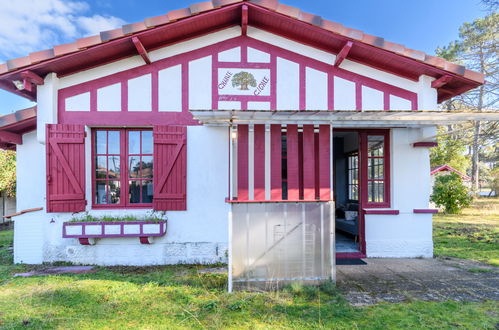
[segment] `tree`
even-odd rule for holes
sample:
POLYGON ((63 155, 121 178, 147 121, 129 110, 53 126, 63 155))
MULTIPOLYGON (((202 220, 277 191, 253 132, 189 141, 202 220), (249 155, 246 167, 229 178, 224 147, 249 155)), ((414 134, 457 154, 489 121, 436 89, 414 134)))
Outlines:
POLYGON ((463 208, 467 207, 471 204, 472 198, 469 194, 467 189, 462 182, 461 177, 455 173, 449 173, 451 174, 441 175, 436 178, 431 199, 438 207, 444 207, 445 213, 452 214, 458 214, 463 208))
POLYGON ((438 146, 430 149, 430 160, 431 166, 438 166, 447 164, 461 172, 466 173, 470 166, 470 160, 465 154, 467 149, 466 142, 463 137, 466 133, 465 128, 458 130, 454 127, 449 128, 444 126, 438 128, 438 133, 437 138, 438 146))
POLYGON ((235 87, 240 86, 240 90, 249 90, 248 85, 254 87, 256 87, 256 81, 254 77, 251 73, 243 71, 234 75, 232 79, 232 86, 235 87))
POLYGON ((494 12, 498 10, 499 8, 499 0, 482 0, 482 2, 485 6, 490 12, 494 12))
MULTIPOLYGON (((460 40, 453 42, 446 47, 437 49, 437 54, 451 61, 466 65, 470 69, 481 72, 485 75, 486 83, 476 89, 463 94, 446 103, 443 107, 450 111, 456 104, 475 111, 497 109, 499 102, 499 65, 498 52, 499 26, 499 13, 493 12, 484 18, 480 18, 471 23, 466 23, 461 26, 459 35, 460 40)), ((479 188, 479 170, 480 152, 483 147, 487 146, 496 139, 499 134, 499 124, 495 122, 486 122, 474 121, 473 125, 470 144, 471 168, 471 174, 473 189, 476 193, 479 188)), ((489 1, 491 5, 497 2, 489 1)))
POLYGON ((0 150, 0 191, 4 194, 9 197, 14 197, 16 190, 16 153, 13 151, 0 150))

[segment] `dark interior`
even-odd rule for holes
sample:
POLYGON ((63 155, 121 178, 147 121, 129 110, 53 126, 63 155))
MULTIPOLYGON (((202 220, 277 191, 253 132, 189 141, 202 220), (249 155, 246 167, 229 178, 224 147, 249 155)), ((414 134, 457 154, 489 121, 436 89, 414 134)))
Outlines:
POLYGON ((359 142, 359 137, 357 132, 335 132, 333 136, 333 159, 334 181, 333 186, 335 203, 336 253, 351 253, 360 252, 359 245, 359 142))

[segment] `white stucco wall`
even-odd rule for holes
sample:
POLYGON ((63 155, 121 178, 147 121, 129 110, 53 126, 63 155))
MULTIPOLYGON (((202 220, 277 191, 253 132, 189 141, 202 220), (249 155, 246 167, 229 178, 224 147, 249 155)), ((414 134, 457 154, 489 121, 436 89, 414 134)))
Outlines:
MULTIPOLYGON (((204 263, 225 262, 228 238, 227 227, 227 217, 230 205, 226 203, 228 182, 228 137, 227 128, 218 127, 190 126, 188 130, 187 147, 187 211, 178 211, 166 212, 167 222, 167 234, 163 237, 155 239, 153 245, 141 245, 138 238, 112 238, 98 239, 95 246, 81 246, 76 239, 62 238, 62 224, 73 216, 68 213, 56 213, 48 214, 44 211, 26 214, 15 218, 15 262, 36 264, 44 262, 66 261, 79 264, 120 265, 144 265, 186 263, 204 263)), ((24 209, 45 206, 45 147, 36 141, 36 132, 24 135, 24 144, 18 147, 18 209, 24 209)), ((151 210, 91 210, 90 165, 90 148, 86 148, 87 186, 88 213, 96 216, 105 215, 136 215, 143 218, 151 210)))
POLYGON ((431 184, 430 173, 429 148, 414 148, 412 144, 418 141, 425 132, 421 129, 415 128, 397 128, 391 130, 391 209, 400 211, 400 215, 366 215, 365 219, 366 237, 366 252, 368 257, 432 257, 433 253, 432 228, 432 214, 414 214, 413 209, 428 209, 431 184))

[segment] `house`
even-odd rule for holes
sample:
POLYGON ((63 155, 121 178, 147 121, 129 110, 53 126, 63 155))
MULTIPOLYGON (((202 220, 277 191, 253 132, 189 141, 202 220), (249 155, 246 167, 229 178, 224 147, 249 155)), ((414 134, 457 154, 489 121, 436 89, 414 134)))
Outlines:
POLYGON ((431 167, 430 176, 431 174, 431 186, 433 187, 436 177, 442 175, 447 175, 451 173, 456 173, 462 180, 464 184, 470 188, 471 184, 471 178, 467 175, 446 164, 442 165, 436 166, 431 167))
POLYGON ((212 0, 175 11, 12 60, 0 66, 0 87, 37 102, 36 107, 15 113, 0 129, 2 148, 17 148, 18 174, 17 209, 24 214, 15 217, 14 259, 18 263, 67 262, 104 265, 142 265, 228 262, 230 285, 237 287, 274 280, 316 281, 335 277, 335 258, 358 257, 433 257, 432 210, 428 208, 431 187, 429 153, 436 132, 435 125, 471 119, 497 119, 497 114, 436 111, 438 103, 484 84, 483 75, 447 61, 341 25, 272 0, 212 0), (137 221, 115 221, 125 217, 135 217, 137 221), (88 220, 113 218, 114 222, 88 220))

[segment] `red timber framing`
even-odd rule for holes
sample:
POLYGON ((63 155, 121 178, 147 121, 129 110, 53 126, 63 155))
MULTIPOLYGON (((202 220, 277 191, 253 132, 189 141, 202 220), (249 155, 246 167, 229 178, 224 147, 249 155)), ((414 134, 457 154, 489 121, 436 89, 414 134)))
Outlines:
MULTIPOLYGON (((93 125, 98 126, 104 122, 116 125, 140 125, 151 126, 160 121, 166 125, 198 125, 189 111, 189 75, 188 71, 189 62, 212 55, 212 109, 218 109, 218 101, 236 101, 241 102, 241 110, 248 110, 248 102, 260 101, 269 102, 271 109, 276 109, 277 103, 277 59, 280 58, 297 63, 300 67, 300 110, 305 110, 306 100, 306 83, 305 68, 310 68, 326 73, 328 77, 328 110, 334 110, 334 76, 353 82, 356 86, 356 91, 361 91, 363 86, 381 91, 384 95, 384 110, 390 109, 390 95, 396 96, 410 101, 412 110, 416 110, 418 106, 416 93, 369 78, 334 66, 334 63, 328 64, 252 38, 248 36, 240 36, 205 47, 163 59, 131 69, 72 86, 60 89, 58 93, 58 116, 60 123, 93 125), (258 69, 266 69, 270 71, 270 95, 219 95, 217 72, 223 68, 258 69), (158 71, 178 65, 181 65, 182 85, 182 111, 178 112, 170 111, 159 111, 158 71), (128 111, 127 81, 147 74, 151 74, 151 111, 128 111), (115 84, 121 84, 121 111, 97 111, 97 105, 98 89, 115 84), (84 93, 90 93, 90 106, 89 111, 66 111, 66 99, 84 93), (218 53, 240 46, 241 52, 241 62, 218 62, 218 53), (248 48, 252 48, 269 54, 270 63, 256 63, 248 62, 248 48)), ((361 94, 357 92, 357 111, 362 109, 362 99, 361 94)))
POLYGON ((77 212, 84 211, 86 206, 85 193, 85 129, 83 125, 50 124, 46 126, 46 132, 47 142, 46 146, 47 190, 47 212, 77 212))
POLYGON ((160 211, 179 211, 186 210, 187 155, 187 128, 184 126, 154 126, 153 130, 154 150, 154 178, 155 176, 154 188, 153 209, 160 211))
POLYGON ((233 196, 229 202, 242 202, 311 201, 331 201, 331 129, 329 125, 306 125, 300 126, 292 124, 286 125, 271 125, 258 124, 254 125, 237 125, 237 163, 233 165, 237 170, 237 197, 233 196))

